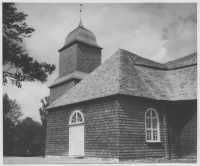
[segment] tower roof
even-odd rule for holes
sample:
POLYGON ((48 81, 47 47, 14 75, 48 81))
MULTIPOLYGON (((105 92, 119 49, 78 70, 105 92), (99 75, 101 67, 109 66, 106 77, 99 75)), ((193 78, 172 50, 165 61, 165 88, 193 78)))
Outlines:
POLYGON ((83 25, 81 19, 77 28, 71 32, 70 32, 66 38, 64 46, 58 51, 61 51, 68 46, 74 42, 78 41, 79 42, 95 47, 102 49, 97 43, 95 35, 89 30, 83 27, 83 25))
POLYGON ((152 61, 138 56, 128 51, 120 49, 118 51, 79 83, 52 103, 47 109, 62 106, 81 102, 99 98, 113 95, 120 94, 141 97, 148 98, 156 100, 166 100, 170 101, 185 100, 192 100, 197 99, 197 64, 196 59, 197 54, 195 53, 188 56, 183 59, 175 60, 176 63, 180 61, 184 64, 180 68, 172 69, 163 64, 152 61), (191 62, 188 64, 193 64, 188 66, 187 62, 191 62))

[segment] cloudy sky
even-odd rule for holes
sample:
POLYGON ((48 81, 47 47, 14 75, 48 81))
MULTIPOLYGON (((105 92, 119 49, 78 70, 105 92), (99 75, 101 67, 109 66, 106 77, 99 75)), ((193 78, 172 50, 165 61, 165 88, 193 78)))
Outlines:
MULTIPOLYGON (((141 56, 162 63, 185 56, 197 51, 197 5, 194 3, 172 3, 158 3, 160 4, 152 3, 128 3, 124 4, 120 3, 104 4, 97 4, 83 3, 82 21, 85 28, 91 30, 95 35, 97 39, 97 43, 103 48, 102 53, 102 63, 114 53, 118 48, 122 48, 141 56)), ((40 100, 49 94, 49 90, 48 88, 58 76, 59 49, 64 45, 64 42, 67 35, 78 26, 80 18, 79 8, 79 4, 65 3, 15 3, 18 10, 28 14, 27 20, 27 24, 35 29, 35 31, 30 39, 24 40, 24 46, 29 53, 29 55, 40 62, 45 62, 56 65, 57 67, 56 71, 48 77, 48 81, 43 84, 39 82, 30 83, 25 81, 22 85, 22 88, 18 88, 9 84, 3 87, 3 92, 7 92, 12 99, 16 99, 21 106, 25 117, 28 116, 38 121, 40 121, 39 111, 38 110, 41 106, 40 100)))

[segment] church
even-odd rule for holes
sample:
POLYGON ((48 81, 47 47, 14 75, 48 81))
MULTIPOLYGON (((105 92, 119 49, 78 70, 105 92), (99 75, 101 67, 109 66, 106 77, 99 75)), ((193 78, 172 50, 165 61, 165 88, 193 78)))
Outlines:
POLYGON ((50 87, 50 103, 48 109, 45 156, 61 156, 90 158, 117 161, 128 159, 144 159, 153 158, 157 159, 162 158, 168 159, 177 158, 197 158, 197 53, 193 53, 182 58, 162 64, 142 57, 123 49, 119 49, 101 65, 101 48, 97 43, 95 35, 89 30, 85 28, 80 20, 78 27, 67 35, 64 46, 59 51, 59 76, 55 80, 50 87))

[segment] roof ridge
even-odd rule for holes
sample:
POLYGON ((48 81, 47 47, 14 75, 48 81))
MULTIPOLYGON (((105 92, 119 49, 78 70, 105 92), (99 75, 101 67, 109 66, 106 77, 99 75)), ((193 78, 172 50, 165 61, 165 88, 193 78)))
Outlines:
POLYGON ((187 58, 193 55, 197 55, 197 52, 194 52, 190 54, 177 59, 172 60, 164 63, 164 64, 168 64, 167 63, 179 60, 187 58))
POLYGON ((165 63, 164 64, 170 69, 182 68, 197 64, 197 52, 193 52, 195 53, 192 53, 186 56, 170 61, 169 61, 165 63))
MULTIPOLYGON (((131 56, 133 55, 127 54, 127 51, 122 49, 120 50, 124 52, 125 53, 121 56, 120 63, 121 61, 121 66, 124 66, 120 68, 121 73, 123 69, 125 74, 127 69, 128 66, 130 66, 126 63, 125 64, 127 65, 123 65, 123 61, 122 63, 123 59, 124 61, 129 60, 127 61, 131 63, 133 62, 134 64, 135 59, 131 59, 130 55, 131 56), (123 56, 124 55, 126 56, 123 56)), ((147 90, 154 99, 155 97, 155 96, 153 92, 153 90, 152 92, 150 87, 149 89, 149 87, 146 83, 143 78, 139 73, 135 67, 135 65, 129 65, 131 66, 132 66, 132 67, 139 77, 139 78, 143 84, 144 85, 145 85, 147 90)), ((121 78, 123 76, 121 75, 120 75, 121 81, 122 79, 121 83, 120 90, 119 92, 123 93, 123 85, 126 85, 126 82, 127 80, 121 78)), ((136 59, 140 57, 136 55, 136 59)), ((129 68, 128 70, 130 70, 129 68)))
POLYGON ((78 32, 77 31, 75 40, 79 41, 78 40, 78 36, 79 30, 79 26, 76 28, 78 32))
POLYGON ((118 79, 119 77, 119 81, 118 84, 119 82, 118 88, 118 92, 120 92, 122 87, 121 86, 123 82, 121 68, 122 70, 122 56, 123 58, 122 49, 120 48, 118 49, 120 56, 119 64, 120 62, 119 67, 119 71, 118 75, 119 73, 118 79))
POLYGON ((162 68, 167 69, 168 67, 164 64, 151 60, 135 54, 127 50, 123 49, 120 50, 122 50, 126 53, 130 54, 130 55, 135 57, 134 62, 135 65, 141 65, 153 67, 162 68))

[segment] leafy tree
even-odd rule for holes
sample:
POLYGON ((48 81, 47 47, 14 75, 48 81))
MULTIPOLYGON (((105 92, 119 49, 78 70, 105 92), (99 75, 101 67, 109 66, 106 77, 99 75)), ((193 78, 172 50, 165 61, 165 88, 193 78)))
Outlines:
MULTIPOLYGON (((23 114, 22 114, 20 105, 18 104, 16 100, 11 100, 7 94, 5 94, 7 93, 3 94, 3 155, 28 156, 39 156, 44 155, 45 149, 45 127, 39 123, 33 120, 32 118, 28 117, 22 120, 20 119, 23 114)), ((48 97, 45 97, 45 100, 48 101, 48 97)))
POLYGON ((26 118, 16 126, 15 135, 15 146, 19 155, 26 156, 35 156, 44 155, 44 146, 43 142, 44 138, 44 127, 40 124, 29 117, 26 118))
POLYGON ((41 99, 42 106, 43 107, 39 109, 39 111, 41 118, 42 124, 44 128, 44 134, 43 141, 42 141, 44 149, 43 154, 45 154, 45 148, 46 140, 46 136, 47 122, 47 117, 48 113, 47 110, 44 109, 49 106, 49 96, 45 96, 47 97, 44 97, 44 99, 41 99))
POLYGON ((15 125, 21 120, 19 118, 24 114, 21 111, 21 107, 14 98, 14 100, 11 100, 7 94, 8 93, 4 93, 3 98, 3 116, 5 120, 8 119, 15 125))
POLYGON ((46 132, 47 122, 47 114, 48 114, 46 110, 44 109, 49 106, 49 96, 45 96, 47 97, 44 97, 44 99, 41 99, 42 106, 43 107, 39 109, 39 111, 41 118, 42 124, 44 127, 46 132))
POLYGON ((33 58, 28 56, 25 49, 21 46, 20 46, 23 41, 23 39, 27 37, 31 37, 31 33, 34 32, 34 29, 28 26, 25 21, 27 15, 22 12, 17 12, 17 10, 14 6, 14 3, 3 3, 3 84, 6 85, 9 79, 11 83, 16 85, 17 87, 21 87, 21 82, 25 81, 29 81, 32 82, 37 80, 42 82, 43 83, 48 80, 47 79, 48 74, 52 74, 52 73, 55 69, 55 65, 51 65, 43 62, 44 63, 40 63, 37 61, 33 60, 33 58))
POLYGON ((3 96, 3 151, 4 155, 6 155, 10 153, 13 149, 13 136, 15 128, 15 127, 20 121, 19 117, 20 118, 23 115, 21 111, 20 112, 21 108, 19 104, 18 104, 16 100, 11 100, 7 94, 5 93, 3 96))

